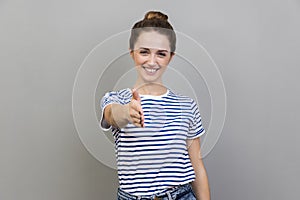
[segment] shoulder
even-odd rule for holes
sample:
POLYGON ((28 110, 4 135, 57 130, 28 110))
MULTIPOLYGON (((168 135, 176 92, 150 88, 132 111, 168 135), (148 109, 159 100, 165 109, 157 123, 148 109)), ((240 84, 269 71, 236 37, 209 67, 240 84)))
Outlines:
POLYGON ((131 98, 132 94, 131 90, 130 88, 127 88, 123 89, 115 91, 110 91, 105 94, 108 96, 117 96, 121 98, 131 98))
POLYGON ((132 93, 130 88, 126 88, 124 89, 119 90, 115 91, 112 91, 106 92, 102 100, 105 103, 115 103, 126 104, 130 101, 132 97, 132 93))
POLYGON ((178 101, 187 103, 193 105, 191 104, 195 104, 195 100, 190 97, 177 92, 173 91, 169 89, 169 95, 168 95, 169 97, 177 100, 178 101))
POLYGON ((132 90, 130 88, 126 88, 124 89, 123 89, 116 91, 117 95, 124 98, 131 98, 132 96, 132 90))

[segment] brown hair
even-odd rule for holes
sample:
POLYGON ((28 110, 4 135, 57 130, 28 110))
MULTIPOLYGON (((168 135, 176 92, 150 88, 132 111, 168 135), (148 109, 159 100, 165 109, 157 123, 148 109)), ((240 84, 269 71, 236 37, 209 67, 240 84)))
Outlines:
POLYGON ((171 25, 168 21, 168 16, 158 11, 150 11, 145 14, 144 19, 135 23, 131 30, 131 34, 129 42, 130 48, 132 50, 134 49, 134 45, 142 31, 155 31, 168 37, 170 44, 170 48, 172 53, 175 52, 176 46, 176 36, 172 26, 171 25))

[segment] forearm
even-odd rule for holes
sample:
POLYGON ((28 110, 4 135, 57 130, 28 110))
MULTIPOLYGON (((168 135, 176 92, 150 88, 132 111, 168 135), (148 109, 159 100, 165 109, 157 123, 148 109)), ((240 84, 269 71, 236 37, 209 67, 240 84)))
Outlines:
POLYGON ((187 140, 188 150, 192 165, 194 169, 196 178, 192 184, 193 190, 195 193, 197 200, 210 200, 210 192, 207 174, 202 159, 200 145, 200 138, 198 138, 191 140, 187 140))
POLYGON ((104 110, 104 118, 107 123, 115 127, 121 128, 127 125, 129 121, 128 118, 128 105, 114 104, 109 104, 104 110))
POLYGON ((208 180, 207 174, 205 169, 203 165, 202 168, 197 169, 195 170, 196 178, 194 182, 192 182, 193 191, 195 192, 197 200, 210 200, 210 192, 208 180))

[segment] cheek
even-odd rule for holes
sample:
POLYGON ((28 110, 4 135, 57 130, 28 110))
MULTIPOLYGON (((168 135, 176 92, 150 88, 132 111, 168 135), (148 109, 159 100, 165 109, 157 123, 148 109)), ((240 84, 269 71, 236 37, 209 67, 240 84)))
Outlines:
POLYGON ((169 63, 169 58, 165 59, 160 60, 160 64, 163 66, 167 66, 169 63))
POLYGON ((135 64, 138 65, 143 64, 144 63, 146 59, 140 56, 135 56, 134 59, 135 64))

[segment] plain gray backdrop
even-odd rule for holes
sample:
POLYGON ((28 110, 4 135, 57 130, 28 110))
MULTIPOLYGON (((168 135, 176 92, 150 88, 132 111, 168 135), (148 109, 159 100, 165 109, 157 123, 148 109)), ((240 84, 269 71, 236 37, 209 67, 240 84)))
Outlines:
POLYGON ((299 157, 300 89, 298 77, 300 73, 300 0, 238 0, 184 1, 180 0, 164 1, 113 0, 107 1, 84 0, 79 1, 63 0, 42 1, 34 0, 1 0, 0 5, 0 86, 1 90, 0 107, 0 200, 108 200, 115 199, 117 184, 117 176, 116 171, 102 164, 90 154, 82 143, 75 128, 72 113, 72 91, 77 71, 87 54, 98 44, 110 36, 128 29, 149 10, 160 10, 168 14, 171 22, 177 31, 186 33, 204 46, 218 66, 223 78, 227 94, 227 114, 224 129, 215 147, 204 160, 210 183, 213 200, 262 200, 299 199, 299 188, 300 168, 299 157))

